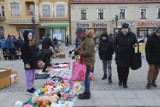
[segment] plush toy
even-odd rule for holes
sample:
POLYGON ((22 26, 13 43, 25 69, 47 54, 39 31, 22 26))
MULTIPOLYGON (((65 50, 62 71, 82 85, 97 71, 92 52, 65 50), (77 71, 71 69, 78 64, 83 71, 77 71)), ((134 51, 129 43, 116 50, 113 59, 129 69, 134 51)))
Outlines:
POLYGON ((48 101, 50 103, 56 103, 59 97, 55 94, 52 96, 40 96, 37 94, 35 94, 32 98, 32 100, 31 98, 32 103, 38 103, 36 102, 41 103, 39 102, 37 101, 48 101))
POLYGON ((32 105, 28 104, 24 105, 21 107, 34 107, 32 105))
POLYGON ((36 102, 36 106, 41 107, 45 107, 49 106, 49 101, 45 100, 43 101, 38 101, 36 102))
POLYGON ((68 93, 60 92, 61 98, 63 100, 68 100, 70 96, 68 93))

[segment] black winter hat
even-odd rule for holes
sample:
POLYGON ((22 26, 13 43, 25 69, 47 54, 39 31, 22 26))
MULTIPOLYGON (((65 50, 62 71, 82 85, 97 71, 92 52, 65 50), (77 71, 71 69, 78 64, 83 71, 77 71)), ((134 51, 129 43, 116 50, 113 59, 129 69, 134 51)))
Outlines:
POLYGON ((125 28, 129 29, 129 24, 127 23, 123 23, 121 28, 125 28))
POLYGON ((160 27, 159 27, 157 28, 156 29, 156 33, 160 33, 160 27))
POLYGON ((25 42, 26 41, 27 43, 28 39, 28 34, 31 33, 33 34, 32 31, 26 30, 23 32, 23 37, 25 42))

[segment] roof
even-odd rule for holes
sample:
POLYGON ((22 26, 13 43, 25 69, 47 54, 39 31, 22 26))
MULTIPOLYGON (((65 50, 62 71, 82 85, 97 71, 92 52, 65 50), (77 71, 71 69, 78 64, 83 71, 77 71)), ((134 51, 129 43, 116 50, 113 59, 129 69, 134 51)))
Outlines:
POLYGON ((75 4, 81 4, 81 3, 85 4, 92 3, 90 4, 98 3, 102 4, 100 3, 105 3, 108 4, 106 3, 111 4, 116 4, 121 3, 119 4, 125 3, 129 4, 134 3, 160 3, 160 0, 70 0, 70 3, 75 4))

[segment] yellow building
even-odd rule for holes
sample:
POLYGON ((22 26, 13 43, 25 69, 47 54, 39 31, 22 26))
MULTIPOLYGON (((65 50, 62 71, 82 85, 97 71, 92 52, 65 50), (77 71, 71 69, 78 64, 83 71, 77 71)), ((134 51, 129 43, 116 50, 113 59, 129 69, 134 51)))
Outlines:
POLYGON ((19 36, 22 37, 23 37, 23 31, 27 29, 30 30, 32 30, 35 34, 36 41, 39 42, 46 34, 50 34, 51 39, 53 39, 55 37, 64 42, 66 41, 66 36, 69 35, 69 17, 68 4, 68 0, 22 0, 0 0, 0 36, 4 36, 3 35, 7 38, 8 33, 9 34, 14 35, 18 38, 19 36))

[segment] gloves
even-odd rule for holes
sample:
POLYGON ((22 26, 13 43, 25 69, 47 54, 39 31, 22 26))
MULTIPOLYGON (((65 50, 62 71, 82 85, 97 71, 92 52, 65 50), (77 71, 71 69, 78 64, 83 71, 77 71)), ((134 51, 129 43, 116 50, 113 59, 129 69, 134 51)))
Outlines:
POLYGON ((79 55, 79 54, 78 50, 75 50, 74 53, 74 55, 79 55))
POLYGON ((25 64, 24 65, 25 69, 30 69, 31 68, 29 64, 29 63, 25 64))

